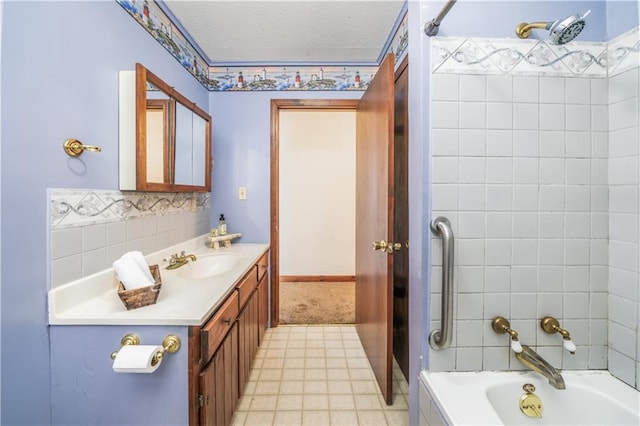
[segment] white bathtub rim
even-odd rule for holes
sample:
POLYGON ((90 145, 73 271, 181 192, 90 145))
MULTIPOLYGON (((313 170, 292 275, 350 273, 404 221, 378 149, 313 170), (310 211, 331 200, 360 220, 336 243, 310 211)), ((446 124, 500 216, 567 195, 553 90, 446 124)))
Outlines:
MULTIPOLYGON (((492 380, 513 380, 513 376, 529 376, 542 379, 538 374, 527 370, 519 371, 490 371, 468 372, 431 372, 427 370, 421 370, 420 381, 427 392, 433 404, 437 409, 440 416, 446 424, 453 425, 471 424, 478 425, 498 425, 505 424, 493 408, 485 392, 473 393, 473 407, 469 407, 466 402, 462 408, 459 398, 451 399, 450 390, 444 388, 451 383, 442 383, 448 379, 459 377, 469 379, 479 379, 491 376, 492 380), (473 422, 469 421, 469 410, 473 410, 473 422)), ((565 370, 561 372, 567 381, 582 376, 594 376, 612 380, 624 388, 634 392, 640 405, 640 392, 617 378, 606 370, 565 370)))

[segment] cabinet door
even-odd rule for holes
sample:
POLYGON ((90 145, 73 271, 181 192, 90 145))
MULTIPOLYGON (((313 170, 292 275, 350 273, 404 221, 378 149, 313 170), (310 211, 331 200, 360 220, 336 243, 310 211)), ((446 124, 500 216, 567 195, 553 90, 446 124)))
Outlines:
POLYGON ((225 381, 224 385, 225 405, 225 424, 230 424, 239 398, 238 387, 238 327, 236 322, 226 338, 222 348, 224 352, 224 367, 225 381))
POLYGON ((248 352, 246 348, 249 341, 249 318, 248 309, 245 307, 238 316, 238 372, 239 370, 238 379, 239 386, 238 390, 240 398, 244 393, 245 386, 248 379, 250 364, 248 360, 248 352))
POLYGON ((214 415, 215 411, 215 359, 212 360, 202 371, 199 376, 199 389, 202 405, 200 408, 200 420, 199 424, 202 426, 211 426, 215 425, 215 419, 214 415))
POLYGON ((202 406, 200 409, 200 426, 220 426, 224 425, 224 393, 221 391, 224 386, 223 351, 218 351, 213 357, 208 365, 204 368, 200 374, 200 394, 202 398, 202 406))
POLYGON ((222 426, 230 424, 238 401, 238 368, 237 357, 238 327, 234 324, 208 365, 204 368, 200 375, 200 392, 202 396, 203 405, 200 411, 200 426, 222 426))
POLYGON ((264 338, 264 334, 268 324, 268 312, 269 308, 268 301, 268 277, 265 273, 261 279, 258 285, 257 295, 258 297, 258 345, 262 344, 264 338))

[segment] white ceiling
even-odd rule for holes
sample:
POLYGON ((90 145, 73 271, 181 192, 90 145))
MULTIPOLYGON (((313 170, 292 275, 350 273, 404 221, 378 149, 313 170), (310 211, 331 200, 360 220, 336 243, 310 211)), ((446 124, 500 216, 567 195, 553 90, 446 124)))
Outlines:
POLYGON ((342 64, 376 64, 384 46, 402 9, 404 0, 256 0, 164 0, 165 4, 180 22, 194 40, 214 64, 253 63, 257 64, 294 62, 299 63, 336 62, 342 64))

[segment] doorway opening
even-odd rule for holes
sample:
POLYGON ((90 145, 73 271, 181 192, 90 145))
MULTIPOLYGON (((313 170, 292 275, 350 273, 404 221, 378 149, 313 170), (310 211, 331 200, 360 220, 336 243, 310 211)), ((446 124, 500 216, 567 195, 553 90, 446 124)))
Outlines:
MULTIPOLYGON (((290 223, 292 218, 287 219, 287 212, 280 212, 281 198, 292 196, 291 191, 302 191, 298 184, 282 189, 281 172, 285 160, 281 160, 281 139, 282 133, 290 130, 281 127, 281 117, 289 113, 302 111, 327 113, 336 112, 355 112, 359 100, 297 100, 275 99, 271 103, 271 326, 275 328, 280 322, 280 292, 281 282, 307 282, 313 279, 327 283, 328 287, 333 282, 350 282, 354 280, 354 274, 346 265, 342 265, 338 271, 344 271, 337 274, 329 269, 322 269, 322 265, 317 265, 312 279, 308 273, 300 272, 312 266, 301 264, 313 257, 313 250, 319 250, 318 244, 307 244, 306 250, 312 251, 304 257, 290 258, 296 254, 288 253, 289 258, 281 258, 281 242, 285 241, 290 244, 305 244, 303 235, 297 235, 304 232, 304 223, 300 224, 290 223), (280 230, 280 225, 283 213, 289 228, 280 230), (281 269, 281 265, 284 261, 285 269, 283 276, 281 269), (294 266, 287 266, 300 264, 303 269, 298 269, 294 266)), ((353 259, 355 250, 354 243, 342 237, 341 250, 352 250, 344 253, 353 259)), ((334 230, 327 230, 327 241, 320 242, 320 246, 326 245, 328 250, 332 249, 328 243, 334 230)), ((331 170, 332 165, 327 164, 326 170, 331 170)), ((285 162, 295 162, 295 159, 289 159, 285 162)), ((340 147, 333 147, 337 150, 345 149, 340 147)), ((355 163, 350 167, 355 170, 355 163)), ((352 214, 354 222, 356 214, 352 214)), ((333 240, 341 239, 336 236, 333 240)), ((316 177, 322 180, 322 176, 316 177)), ((303 207, 314 207, 307 205, 303 207)))
POLYGON ((280 112, 279 129, 279 185, 280 203, 279 210, 280 276, 280 324, 355 324, 355 117, 355 111, 326 109, 288 109, 280 112))

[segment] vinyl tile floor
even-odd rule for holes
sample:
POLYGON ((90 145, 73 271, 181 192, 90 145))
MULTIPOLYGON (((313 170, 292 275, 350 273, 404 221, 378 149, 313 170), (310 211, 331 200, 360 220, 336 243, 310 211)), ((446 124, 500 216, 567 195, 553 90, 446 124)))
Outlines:
POLYGON ((266 331, 265 339, 256 356, 244 394, 240 400, 233 419, 232 425, 332 425, 359 426, 363 425, 380 426, 388 425, 399 426, 408 425, 408 385, 395 360, 393 374, 393 405, 386 406, 355 329, 354 325, 281 325, 266 331))

